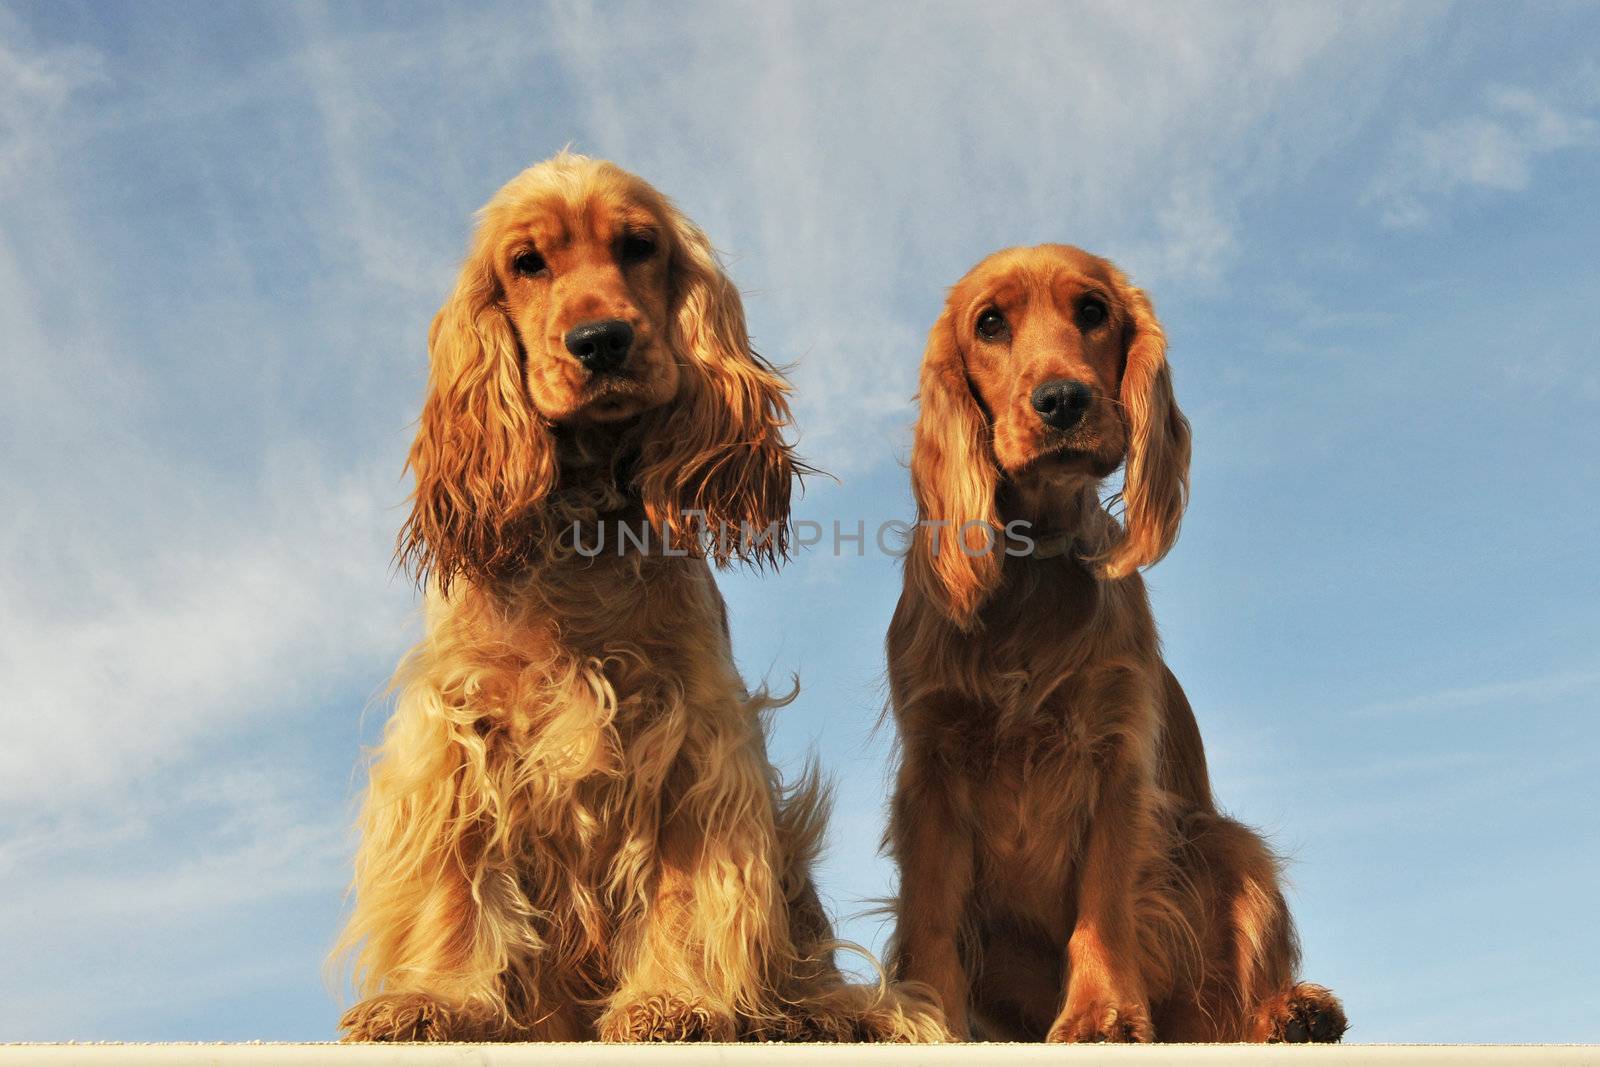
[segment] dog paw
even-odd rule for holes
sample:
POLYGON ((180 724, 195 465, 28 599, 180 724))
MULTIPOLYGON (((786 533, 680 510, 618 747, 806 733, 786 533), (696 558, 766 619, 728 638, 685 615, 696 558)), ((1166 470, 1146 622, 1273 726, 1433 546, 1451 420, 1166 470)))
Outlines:
POLYGON ((881 987, 852 984, 831 985, 791 992, 791 997, 776 1005, 771 1014, 745 1020, 740 1040, 767 1042, 804 1043, 936 1043, 954 1040, 932 993, 914 984, 895 983, 881 987))
POLYGON ((1050 1043, 1147 1043, 1154 1040, 1154 1032, 1147 1009, 1141 1006, 1104 1003, 1093 1003, 1082 1009, 1065 1014, 1053 1025, 1046 1038, 1050 1043))
POLYGON ((1301 983, 1264 1005, 1265 1042, 1274 1043, 1335 1043, 1340 1041, 1348 1028, 1348 1022, 1338 998, 1326 988, 1308 983, 1301 983))
POLYGON ((658 993, 610 1010, 599 1020, 598 1029, 601 1040, 615 1042, 677 1042, 730 1041, 734 1039, 733 1020, 728 1016, 715 1012, 699 1000, 658 993))
POLYGON ((346 1012, 339 1022, 345 1042, 434 1042, 458 1039, 455 1013, 426 994, 384 994, 364 1000, 346 1012))

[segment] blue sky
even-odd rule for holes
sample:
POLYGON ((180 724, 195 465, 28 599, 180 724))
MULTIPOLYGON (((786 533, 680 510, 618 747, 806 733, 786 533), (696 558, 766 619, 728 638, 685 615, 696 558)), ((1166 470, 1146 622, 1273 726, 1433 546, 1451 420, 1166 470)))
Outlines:
MULTIPOLYGON (((794 367, 803 452, 838 478, 811 482, 800 514, 824 523, 908 517, 906 456, 919 345, 948 285, 982 254, 1007 244, 1067 240, 1113 257, 1151 291, 1171 338, 1178 397, 1196 429, 1193 500, 1178 548, 1148 578, 1170 660, 1198 710, 1220 799, 1289 854, 1309 976, 1340 990, 1360 1041, 1599 1041, 1600 927, 1587 900, 1600 880, 1600 507, 1600 211, 1600 9, 1590 5, 932 5, 915 18, 884 5, 508 5, 451 13, 405 5, 0 3, 0 893, 0 1039, 327 1038, 339 1010, 318 969, 339 921, 360 755, 386 716, 378 691, 417 628, 414 593, 388 566, 407 488, 399 472, 425 379, 425 326, 451 283, 473 211, 509 176, 567 143, 635 169, 678 200, 726 253, 760 348, 794 367)), ((883 701, 881 638, 900 585, 895 560, 819 550, 774 575, 723 578, 745 675, 802 678, 803 696, 778 719, 773 750, 790 766, 814 748, 838 783, 824 889, 850 936, 880 947, 885 931, 865 911, 894 884, 877 852, 889 736, 872 730, 883 701)))

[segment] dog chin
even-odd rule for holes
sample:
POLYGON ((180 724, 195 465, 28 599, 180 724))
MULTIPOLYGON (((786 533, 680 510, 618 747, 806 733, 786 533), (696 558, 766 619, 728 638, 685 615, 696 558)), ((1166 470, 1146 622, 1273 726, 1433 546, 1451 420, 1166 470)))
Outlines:
POLYGON ((582 404, 574 414, 571 421, 587 423, 614 423, 633 417, 652 407, 657 406, 642 383, 632 379, 608 379, 596 380, 587 390, 582 404))
POLYGON ((1087 477, 1098 480, 1107 477, 1116 470, 1121 458, 1106 456, 1098 449, 1070 442, 1065 442, 1040 450, 1015 472, 1014 477, 1029 477, 1051 482, 1077 481, 1087 477))
POLYGON ((639 414, 647 406, 637 397, 616 396, 590 403, 577 415, 577 421, 595 424, 620 422, 639 414))

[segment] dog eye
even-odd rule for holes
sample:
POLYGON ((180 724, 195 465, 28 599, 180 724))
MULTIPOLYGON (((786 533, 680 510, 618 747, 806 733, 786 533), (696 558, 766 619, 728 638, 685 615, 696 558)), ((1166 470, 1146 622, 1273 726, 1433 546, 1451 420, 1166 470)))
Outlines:
POLYGON ((1107 306, 1101 299, 1090 297, 1082 301, 1078 307, 1076 315, 1076 322, 1080 330, 1085 331, 1091 330, 1105 322, 1109 315, 1107 306))
POLYGON ((650 259, 656 252, 656 243, 654 238, 647 234, 637 233, 625 235, 617 243, 616 254, 619 261, 626 265, 636 264, 650 259))
POLYGON ((533 276, 546 269, 545 260, 535 251, 530 250, 521 253, 513 260, 512 265, 514 271, 520 276, 533 276))
POLYGON ((983 340, 993 342, 1001 339, 1007 331, 1007 324, 1005 318, 997 308, 992 307, 987 309, 978 317, 975 329, 978 336, 983 340))

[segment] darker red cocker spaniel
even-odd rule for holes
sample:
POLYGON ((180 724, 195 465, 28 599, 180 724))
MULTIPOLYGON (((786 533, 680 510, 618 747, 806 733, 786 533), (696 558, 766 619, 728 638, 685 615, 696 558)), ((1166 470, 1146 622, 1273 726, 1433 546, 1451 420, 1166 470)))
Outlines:
POLYGON ((1298 945, 1279 885, 1278 861, 1255 833, 1217 811, 1197 724, 1180 686, 1164 663, 1139 568, 1161 559, 1176 537, 1187 493, 1190 430, 1174 399, 1163 333, 1146 297, 1109 262, 1069 246, 1047 245, 1000 252, 983 261, 953 288, 924 355, 911 474, 920 521, 888 639, 892 701, 903 750, 888 834, 902 882, 891 961, 896 976, 929 984, 941 995, 951 1028, 962 1037, 1040 1041, 1337 1041, 1347 1027, 1339 1002, 1326 989, 1297 981, 1298 945), (1125 464, 1120 523, 1101 505, 1099 483, 1125 464))

